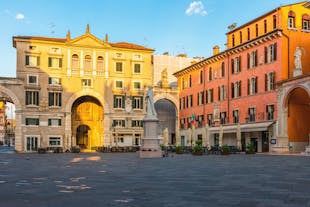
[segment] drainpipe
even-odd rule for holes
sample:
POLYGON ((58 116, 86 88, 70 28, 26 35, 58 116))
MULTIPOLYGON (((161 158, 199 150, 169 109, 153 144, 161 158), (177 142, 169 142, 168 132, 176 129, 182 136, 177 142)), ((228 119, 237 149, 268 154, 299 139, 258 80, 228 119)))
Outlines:
POLYGON ((228 108, 227 113, 227 120, 228 118, 227 122, 230 123, 230 89, 229 91, 230 87, 230 55, 228 51, 227 53, 228 55, 227 60, 228 58, 227 73, 227 84, 228 82, 227 87, 227 104, 228 108))

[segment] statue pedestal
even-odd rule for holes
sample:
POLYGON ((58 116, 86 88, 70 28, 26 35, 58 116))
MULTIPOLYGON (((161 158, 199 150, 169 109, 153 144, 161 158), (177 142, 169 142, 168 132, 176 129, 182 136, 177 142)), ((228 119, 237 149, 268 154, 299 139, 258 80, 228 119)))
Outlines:
POLYGON ((158 136, 158 124, 159 120, 156 116, 152 116, 148 115, 143 119, 144 133, 144 138, 142 138, 142 143, 140 151, 137 152, 137 155, 141 158, 159 158, 163 156, 163 153, 160 147, 160 140, 158 136))
POLYGON ((299 76, 303 74, 302 72, 302 68, 295 68, 293 71, 293 77, 295 77, 299 76))

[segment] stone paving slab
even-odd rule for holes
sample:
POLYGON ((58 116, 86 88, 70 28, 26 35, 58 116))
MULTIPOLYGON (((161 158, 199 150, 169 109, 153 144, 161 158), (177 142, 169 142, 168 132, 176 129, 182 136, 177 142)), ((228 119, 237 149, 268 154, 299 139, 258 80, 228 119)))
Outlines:
POLYGON ((290 156, 250 155, 231 155, 227 156, 215 155, 200 156, 182 155, 171 155, 167 158, 151 159, 139 159, 135 153, 96 153, 74 154, 70 153, 56 154, 20 154, 0 154, 0 207, 33 206, 81 206, 144 207, 161 206, 165 207, 210 206, 279 207, 310 207, 310 157, 304 156, 290 156))

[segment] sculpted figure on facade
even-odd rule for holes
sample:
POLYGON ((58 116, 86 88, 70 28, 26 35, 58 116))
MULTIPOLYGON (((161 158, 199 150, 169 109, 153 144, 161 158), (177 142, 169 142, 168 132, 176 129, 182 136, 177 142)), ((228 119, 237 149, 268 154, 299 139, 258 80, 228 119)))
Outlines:
POLYGON ((147 116, 157 116, 157 115, 154 104, 154 99, 153 90, 152 86, 149 86, 148 89, 148 91, 146 95, 146 110, 147 116))
POLYGON ((297 46, 294 54, 295 60, 294 58, 295 69, 300 69, 302 68, 302 64, 301 60, 302 52, 301 48, 298 46, 297 46))

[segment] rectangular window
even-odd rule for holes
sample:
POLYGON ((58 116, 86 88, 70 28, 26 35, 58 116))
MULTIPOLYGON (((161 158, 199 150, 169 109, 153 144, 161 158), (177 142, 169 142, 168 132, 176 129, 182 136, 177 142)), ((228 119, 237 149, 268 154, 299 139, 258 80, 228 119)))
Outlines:
POLYGON ((115 81, 115 88, 120 89, 124 88, 123 87, 123 81, 115 81))
POLYGON ((59 92, 49 92, 48 95, 48 102, 49 106, 60 107, 61 107, 62 103, 62 94, 59 92))
POLYGON ((114 95, 114 108, 117 109, 124 109, 125 107, 125 96, 119 95, 114 95))
POLYGON ((233 119, 234 123, 239 123, 239 110, 233 110, 233 119))
POLYGON ((198 95, 198 105, 203 105, 204 103, 204 92, 202 91, 203 92, 199 92, 198 95))
POLYGON ((220 123, 222 124, 226 124, 226 116, 227 116, 226 112, 220 112, 220 123))
POLYGON ((275 72, 270 72, 272 73, 265 74, 265 91, 273 91, 275 88, 275 72))
POLYGON ((140 90, 141 88, 141 83, 139 82, 134 82, 133 86, 134 84, 134 87, 135 90, 140 90))
POLYGON ((135 63, 134 66, 134 73, 139 74, 141 73, 141 64, 135 63))
POLYGON ((248 109, 249 121, 251 122, 255 122, 256 113, 256 109, 253 107, 248 109))
POLYGON ((39 92, 37 91, 26 91, 25 94, 25 104, 27 105, 31 105, 38 106, 39 104, 39 92))
POLYGON ((224 85, 223 85, 219 87, 219 99, 220 101, 224 101, 226 97, 226 89, 224 85))
POLYGON ((113 127, 125 127, 125 120, 113 120, 113 127))
POLYGON ((208 96, 208 103, 212 103, 213 101, 213 89, 209 89, 207 94, 208 96))
POLYGON ((143 127, 143 123, 142 120, 132 120, 132 127, 143 127))
POLYGON ((257 93, 258 87, 257 81, 257 77, 252 77, 254 78, 248 79, 248 95, 252 95, 257 93))
POLYGON ((295 28, 295 18, 293 17, 288 17, 288 28, 295 28))
POLYGON ((143 97, 141 96, 133 96, 132 99, 132 108, 135 109, 143 109, 143 97))
POLYGON ((49 147, 61 147, 62 145, 62 141, 61 137, 49 137, 49 147))
POLYGON ((274 120, 274 105, 268 105, 266 106, 267 120, 274 120))
POLYGON ((302 24, 302 29, 305 31, 309 31, 310 29, 310 28, 309 25, 310 27, 309 23, 310 21, 305 19, 303 19, 302 24))
POLYGON ((85 87, 91 87, 92 85, 92 80, 90 79, 82 79, 82 86, 85 87))
POLYGON ((53 85, 61 85, 61 78, 53 77, 49 77, 48 80, 48 84, 53 85))
POLYGON ((55 119, 48 119, 48 126, 61 126, 61 119, 59 118, 55 119))
POLYGON ((123 63, 121 62, 116 62, 116 72, 123 72, 123 63))
POLYGON ((39 118, 26 118, 25 121, 25 125, 30 126, 39 126, 39 118))
POLYGON ((34 56, 26 55, 25 65, 31 67, 36 67, 40 65, 40 57, 38 56, 34 56))
POLYGON ((48 67, 55 68, 62 68, 62 58, 50 57, 48 57, 48 67))
POLYGON ((198 127, 203 127, 203 123, 204 117, 203 115, 198 115, 198 127))
POLYGON ((188 98, 188 107, 192 107, 193 105, 193 95, 189 95, 188 98))
POLYGON ((213 114, 207 114, 207 118, 208 124, 209 126, 213 126, 213 114))
POLYGON ((35 85, 39 84, 38 83, 37 76, 35 76, 29 75, 28 78, 28 84, 35 85))

